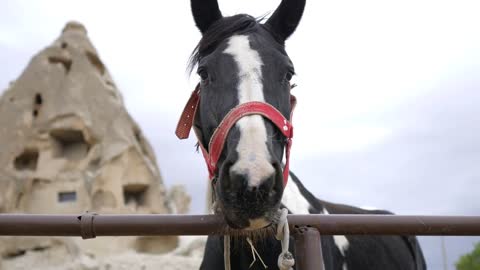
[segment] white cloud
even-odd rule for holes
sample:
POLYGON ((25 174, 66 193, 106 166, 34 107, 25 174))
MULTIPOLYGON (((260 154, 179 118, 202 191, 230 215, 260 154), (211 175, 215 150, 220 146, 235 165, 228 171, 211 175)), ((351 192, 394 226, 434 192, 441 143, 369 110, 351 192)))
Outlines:
POLYGON ((302 128, 307 131, 306 135, 299 134, 294 141, 294 153, 303 157, 314 157, 317 153, 340 152, 356 152, 364 150, 373 145, 380 144, 390 136, 393 131, 385 127, 379 126, 357 125, 352 125, 332 127, 324 127, 316 125, 312 125, 302 128), (297 152, 297 149, 301 149, 302 150, 297 152))

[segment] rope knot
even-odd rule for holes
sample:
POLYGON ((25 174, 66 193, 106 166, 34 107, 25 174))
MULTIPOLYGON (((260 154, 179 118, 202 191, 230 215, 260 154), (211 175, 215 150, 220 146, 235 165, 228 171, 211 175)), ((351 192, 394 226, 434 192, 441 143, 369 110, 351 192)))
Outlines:
POLYGON ((289 252, 288 251, 285 253, 281 253, 278 259, 278 261, 277 263, 280 270, 290 270, 294 266, 295 262, 293 255, 289 252))
POLYGON ((288 209, 284 208, 280 210, 280 217, 278 222, 277 227, 276 239, 281 241, 282 251, 279 256, 277 263, 280 270, 291 270, 295 262, 293 255, 288 251, 289 245, 289 240, 290 238, 288 220, 287 221, 288 209))

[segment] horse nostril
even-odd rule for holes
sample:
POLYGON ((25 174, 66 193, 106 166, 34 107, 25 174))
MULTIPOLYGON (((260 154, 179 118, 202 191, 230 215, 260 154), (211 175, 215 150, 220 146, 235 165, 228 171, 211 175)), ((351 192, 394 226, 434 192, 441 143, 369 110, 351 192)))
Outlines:
POLYGON ((248 179, 247 175, 241 173, 237 173, 232 171, 229 174, 230 182, 229 180, 230 184, 229 185, 231 189, 236 190, 240 190, 245 189, 248 185, 248 179))
POLYGON ((260 186, 259 185, 259 190, 262 191, 268 191, 272 189, 275 184, 275 179, 276 174, 272 174, 269 178, 262 182, 260 186))

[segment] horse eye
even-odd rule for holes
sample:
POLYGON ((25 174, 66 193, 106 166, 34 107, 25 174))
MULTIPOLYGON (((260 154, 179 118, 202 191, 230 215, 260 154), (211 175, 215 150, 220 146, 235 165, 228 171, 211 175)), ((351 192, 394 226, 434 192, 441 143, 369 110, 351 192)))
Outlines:
POLYGON ((287 81, 291 81, 292 78, 294 74, 295 73, 290 71, 286 73, 285 78, 287 81))
POLYGON ((197 72, 200 77, 202 81, 206 81, 208 78, 209 77, 208 72, 204 69, 199 69, 198 72, 197 72))

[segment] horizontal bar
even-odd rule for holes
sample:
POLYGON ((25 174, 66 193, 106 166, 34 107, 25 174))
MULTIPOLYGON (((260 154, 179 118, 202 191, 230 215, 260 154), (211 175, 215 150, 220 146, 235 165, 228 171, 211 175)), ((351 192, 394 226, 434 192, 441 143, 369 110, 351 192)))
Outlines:
MULTIPOLYGON (((199 235, 222 234, 226 226, 221 217, 213 215, 94 215, 89 214, 81 215, 47 215, 25 214, 0 214, 0 235, 25 236, 82 236, 86 238, 98 236, 132 236, 175 235, 199 235)), ((316 228, 323 235, 461 235, 480 236, 480 216, 413 216, 391 215, 288 215, 289 224, 292 229, 296 226, 310 226, 316 228)))
POLYGON ((418 216, 396 215, 290 215, 288 218, 289 224, 306 224, 318 229, 320 234, 327 235, 426 235, 445 235, 480 236, 480 216, 418 216))

